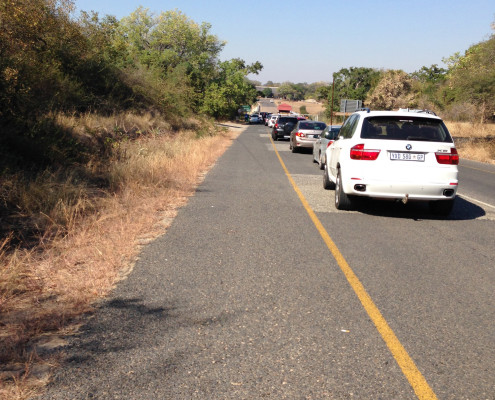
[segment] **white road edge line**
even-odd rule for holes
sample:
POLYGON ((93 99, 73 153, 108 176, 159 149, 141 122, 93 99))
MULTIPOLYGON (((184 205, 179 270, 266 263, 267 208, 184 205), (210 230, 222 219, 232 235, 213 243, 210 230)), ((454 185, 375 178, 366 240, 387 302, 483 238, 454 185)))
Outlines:
POLYGON ((465 198, 471 201, 477 202, 478 203, 495 209, 495 206, 484 202, 471 197, 463 194, 457 193, 458 196, 465 198))

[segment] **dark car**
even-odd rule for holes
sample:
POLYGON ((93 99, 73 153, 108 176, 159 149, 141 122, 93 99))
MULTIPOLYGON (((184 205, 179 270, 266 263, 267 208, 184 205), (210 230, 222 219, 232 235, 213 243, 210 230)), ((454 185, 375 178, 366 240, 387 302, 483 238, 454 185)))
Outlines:
POLYGON ((272 133, 272 137, 274 141, 284 138, 289 138, 291 132, 295 126, 298 122, 298 118, 291 116, 280 116, 276 122, 273 128, 272 133))

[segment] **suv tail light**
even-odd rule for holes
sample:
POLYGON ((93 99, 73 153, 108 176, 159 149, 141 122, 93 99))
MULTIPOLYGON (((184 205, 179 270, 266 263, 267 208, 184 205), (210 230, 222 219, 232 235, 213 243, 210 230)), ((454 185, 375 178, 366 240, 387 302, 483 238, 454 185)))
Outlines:
POLYGON ((350 150, 350 158, 356 160, 376 160, 381 150, 375 149, 364 149, 364 144, 360 144, 353 146, 350 150))
POLYGON ((299 137, 306 137, 306 135, 304 133, 300 132, 296 132, 296 134, 295 135, 299 137))
POLYGON ((329 142, 327 144, 327 148, 332 144, 335 142, 333 140, 329 140, 329 142))
POLYGON ((275 129, 276 128, 280 127, 278 125, 278 123, 275 123, 274 127, 275 125, 275 129))
POLYGON ((438 163, 441 164, 458 165, 459 163, 459 156, 457 151, 456 148, 451 148, 451 153, 436 152, 435 155, 438 163))

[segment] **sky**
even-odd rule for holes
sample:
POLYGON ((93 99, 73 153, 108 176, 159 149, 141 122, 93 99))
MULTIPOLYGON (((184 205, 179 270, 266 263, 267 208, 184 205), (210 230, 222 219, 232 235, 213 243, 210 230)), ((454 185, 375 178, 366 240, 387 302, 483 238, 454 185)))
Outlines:
POLYGON ((208 22, 212 26, 210 32, 227 43, 220 55, 221 61, 239 57, 249 64, 258 61, 263 65, 263 70, 257 75, 250 75, 249 78, 264 83, 270 80, 276 82, 310 83, 323 81, 331 82, 333 73, 343 68, 364 67, 383 69, 401 69, 409 73, 434 64, 445 67, 443 60, 458 52, 462 54, 472 45, 488 39, 495 31, 490 27, 495 21, 495 2, 491 0, 328 0, 254 0, 248 1, 230 0, 73 0, 78 11, 96 11, 100 16, 112 15, 120 19, 129 15, 141 5, 156 15, 165 11, 178 9, 197 23, 208 22))

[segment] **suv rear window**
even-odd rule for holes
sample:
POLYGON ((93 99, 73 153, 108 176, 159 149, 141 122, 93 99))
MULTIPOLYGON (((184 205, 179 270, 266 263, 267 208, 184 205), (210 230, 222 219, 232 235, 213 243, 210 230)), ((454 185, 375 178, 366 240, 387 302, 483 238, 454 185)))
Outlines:
POLYGON ((299 128, 301 129, 314 130, 321 130, 325 129, 326 125, 327 124, 315 122, 300 122, 299 128))
POLYGON ((452 139, 444 123, 440 120, 430 118, 394 116, 382 116, 378 117, 364 118, 361 134, 361 138, 366 139, 380 139, 397 140, 447 142, 451 143, 452 139))
POLYGON ((280 117, 278 120, 279 123, 284 123, 291 122, 295 124, 298 121, 297 118, 293 117, 280 117))

